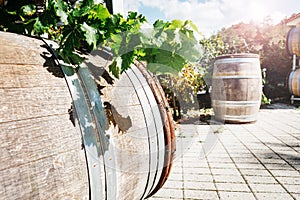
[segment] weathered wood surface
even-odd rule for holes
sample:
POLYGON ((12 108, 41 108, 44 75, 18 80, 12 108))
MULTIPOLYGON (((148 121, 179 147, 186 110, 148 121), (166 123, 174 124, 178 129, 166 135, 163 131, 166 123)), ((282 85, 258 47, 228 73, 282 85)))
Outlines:
POLYGON ((212 105, 217 120, 224 120, 227 122, 238 123, 251 122, 256 121, 256 116, 259 110, 262 92, 262 79, 258 55, 252 54, 236 54, 232 55, 218 57, 215 63, 212 80, 212 105))
POLYGON ((1 142, 0 149, 0 199, 89 199, 89 190, 87 170, 85 158, 80 131, 74 126, 70 112, 72 101, 68 88, 59 67, 54 62, 50 53, 43 42, 39 40, 9 33, 0 32, 0 138, 1 142))
POLYGON ((86 68, 82 68, 74 75, 65 78, 59 66, 56 65, 46 45, 40 40, 19 35, 0 32, 0 138, 2 142, 0 146, 1 153, 0 176, 0 199, 87 199, 95 196, 90 192, 101 191, 97 196, 109 199, 139 199, 144 198, 156 192, 163 184, 169 175, 175 149, 173 123, 166 110, 168 106, 164 100, 161 92, 153 92, 153 88, 158 88, 158 82, 146 76, 135 66, 122 75, 118 80, 113 78, 106 70, 109 62, 107 58, 100 57, 92 54, 85 63, 92 74, 90 77, 86 68), (78 98, 86 100, 88 113, 91 114, 90 121, 85 121, 87 116, 80 116, 78 98), (101 168, 101 177, 91 177, 95 168, 101 168), (86 141, 90 133, 97 138, 93 143, 86 141), (103 103, 104 111, 100 117, 99 103, 103 103), (90 86, 97 87, 102 97, 94 97, 99 94, 90 86), (91 152, 95 147, 100 155, 96 155, 91 152), (78 90, 77 86, 81 88, 81 95, 77 94, 78 90), (84 130, 88 128, 94 129, 89 133, 84 130), (99 185, 92 185, 97 178, 99 185), (91 78, 95 80, 96 86, 91 82, 91 78), (74 110, 74 106, 79 110, 74 110))
POLYGON ((300 96, 300 68, 296 68, 298 69, 291 71, 289 77, 288 82, 289 92, 294 95, 299 96, 300 96))
POLYGON ((296 27, 291 29, 290 30, 287 35, 286 42, 286 46, 287 50, 290 55, 294 55, 300 56, 300 27, 296 27))
MULTIPOLYGON (((113 149, 115 155, 117 179, 117 199, 140 199, 156 192, 163 184, 167 178, 171 168, 175 144, 174 138, 173 121, 169 121, 160 108, 162 105, 156 99, 156 95, 164 95, 158 93, 154 94, 150 85, 151 80, 144 77, 144 74, 135 66, 121 75, 119 79, 115 79, 108 71, 109 59, 98 56, 104 52, 98 51, 92 54, 85 63, 89 68, 102 94, 101 97, 108 113, 109 127, 106 128, 106 132, 109 136, 111 145, 109 149, 113 149)), ((167 105, 162 108, 166 110, 167 105)))

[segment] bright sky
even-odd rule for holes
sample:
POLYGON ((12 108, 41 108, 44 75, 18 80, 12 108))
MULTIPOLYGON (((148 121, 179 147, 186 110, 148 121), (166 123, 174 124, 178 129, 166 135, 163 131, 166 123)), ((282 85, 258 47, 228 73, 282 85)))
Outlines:
POLYGON ((270 16, 274 23, 278 23, 284 18, 300 12, 300 0, 124 0, 124 11, 125 15, 129 11, 136 11, 146 16, 146 17, 151 24, 158 19, 168 20, 177 19, 185 20, 188 19, 192 20, 198 27, 199 31, 207 35, 215 33, 222 28, 241 22, 248 22, 251 20, 255 22, 261 22, 268 16, 270 16))

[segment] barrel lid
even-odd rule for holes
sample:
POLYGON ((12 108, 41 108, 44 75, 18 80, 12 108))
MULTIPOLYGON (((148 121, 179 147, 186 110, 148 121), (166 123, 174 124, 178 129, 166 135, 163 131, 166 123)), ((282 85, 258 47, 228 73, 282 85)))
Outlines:
POLYGON ((226 54, 216 57, 216 60, 230 58, 259 58, 259 55, 258 54, 248 53, 238 53, 236 54, 226 54))

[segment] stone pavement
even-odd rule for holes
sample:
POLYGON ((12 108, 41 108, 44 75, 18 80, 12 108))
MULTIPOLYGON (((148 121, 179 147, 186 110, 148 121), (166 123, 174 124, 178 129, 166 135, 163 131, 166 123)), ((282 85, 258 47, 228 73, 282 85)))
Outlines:
POLYGON ((287 109, 285 107, 278 109, 260 109, 257 123, 247 124, 206 125, 186 124, 180 125, 177 135, 177 155, 169 178, 161 190, 149 199, 153 200, 174 199, 228 199, 232 200, 237 199, 247 200, 256 199, 265 199, 270 200, 281 199, 285 200, 294 199, 300 199, 300 110, 292 109, 287 109))

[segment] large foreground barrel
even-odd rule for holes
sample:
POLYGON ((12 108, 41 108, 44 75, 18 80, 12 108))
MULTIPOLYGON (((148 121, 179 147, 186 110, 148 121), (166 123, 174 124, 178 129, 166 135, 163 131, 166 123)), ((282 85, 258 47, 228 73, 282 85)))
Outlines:
POLYGON ((300 27, 296 27, 298 28, 294 28, 290 29, 287 35, 286 43, 286 47, 289 54, 291 55, 296 54, 294 55, 300 56, 300 27))
POLYGON ((288 80, 288 84, 289 92, 294 95, 299 96, 300 96, 300 68, 297 68, 297 69, 290 72, 288 80))
POLYGON ((0 137, 1 141, 0 150, 0 196, 4 199, 140 199, 152 195, 161 187, 166 180, 170 172, 174 150, 174 132, 171 116, 167 111, 168 106, 157 80, 148 73, 142 65, 136 65, 116 80, 105 70, 105 66, 109 61, 97 54, 88 56, 88 60, 78 69, 70 68, 63 63, 55 59, 49 46, 41 40, 10 33, 0 32, 0 137))
POLYGON ((212 92, 211 96, 212 102, 212 106, 214 110, 216 119, 219 120, 231 123, 243 123, 256 121, 256 116, 259 110, 262 92, 262 80, 260 67, 259 56, 255 54, 234 54, 230 55, 225 55, 218 57, 215 62, 212 80, 212 92))

